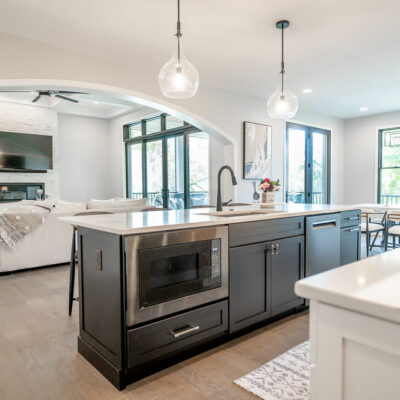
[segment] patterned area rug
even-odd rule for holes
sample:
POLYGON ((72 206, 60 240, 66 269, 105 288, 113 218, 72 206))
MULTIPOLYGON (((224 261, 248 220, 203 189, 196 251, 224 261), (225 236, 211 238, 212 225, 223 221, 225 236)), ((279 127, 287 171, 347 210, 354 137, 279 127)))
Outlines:
POLYGON ((264 400, 309 400, 309 342, 306 341, 293 348, 276 358, 268 362, 262 366, 246 375, 233 382, 264 400))

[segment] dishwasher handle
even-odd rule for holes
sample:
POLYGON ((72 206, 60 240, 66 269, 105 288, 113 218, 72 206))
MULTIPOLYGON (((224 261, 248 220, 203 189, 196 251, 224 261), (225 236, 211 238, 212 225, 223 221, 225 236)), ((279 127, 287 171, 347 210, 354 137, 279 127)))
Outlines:
POLYGON ((335 220, 325 220, 327 221, 314 222, 312 225, 313 230, 321 229, 325 229, 334 228, 337 226, 337 221, 335 220))

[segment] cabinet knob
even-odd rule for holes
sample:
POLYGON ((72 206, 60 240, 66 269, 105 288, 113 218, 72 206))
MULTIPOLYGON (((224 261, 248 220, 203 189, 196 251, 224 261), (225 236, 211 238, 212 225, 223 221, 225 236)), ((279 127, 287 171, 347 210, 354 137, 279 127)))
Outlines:
POLYGON ((271 255, 279 254, 279 245, 272 244, 268 246, 267 245, 266 251, 270 251, 271 253, 271 255))

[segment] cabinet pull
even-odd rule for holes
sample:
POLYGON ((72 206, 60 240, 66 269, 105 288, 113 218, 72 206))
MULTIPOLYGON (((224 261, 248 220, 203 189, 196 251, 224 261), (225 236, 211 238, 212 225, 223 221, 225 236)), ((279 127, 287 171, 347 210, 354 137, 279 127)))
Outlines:
POLYGON ((359 216, 354 216, 356 217, 346 217, 345 220, 350 221, 355 220, 359 220, 359 216))
POLYGON ((316 222, 312 224, 313 229, 325 229, 329 228, 336 227, 336 220, 326 220, 328 221, 316 222))
POLYGON ((267 252, 270 251, 271 253, 271 255, 279 254, 279 245, 272 244, 272 245, 267 246, 266 250, 267 252))
POLYGON ((360 227, 356 227, 358 228, 346 229, 345 228, 345 232, 353 232, 361 230, 360 229, 360 227))
POLYGON ((178 338, 180 337, 196 331, 200 329, 200 326, 198 326, 188 325, 190 326, 186 329, 180 329, 176 331, 169 331, 169 332, 174 338, 178 338))

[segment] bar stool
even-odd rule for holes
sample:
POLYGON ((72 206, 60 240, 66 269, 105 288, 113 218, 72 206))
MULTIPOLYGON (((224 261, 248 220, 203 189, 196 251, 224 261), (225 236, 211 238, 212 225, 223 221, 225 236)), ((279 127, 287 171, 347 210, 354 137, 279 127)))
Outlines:
MULTIPOLYGON (((69 286, 69 299, 68 303, 69 311, 69 317, 72 313, 73 301, 79 301, 79 297, 74 297, 75 274, 76 264, 78 259, 77 254, 77 244, 76 246, 77 239, 76 235, 77 227, 73 225, 72 227, 73 229, 72 241, 71 252, 70 271, 69 286)), ((81 212, 73 215, 76 216, 97 215, 112 214, 109 212, 98 211, 92 212, 88 211, 86 212, 81 212)))
POLYGON ((400 241, 400 223, 399 225, 400 219, 400 214, 398 213, 389 213, 388 218, 388 236, 392 236, 393 237, 392 244, 393 249, 397 248, 396 247, 396 238, 399 238, 400 241))
POLYGON ((362 218, 366 221, 362 221, 361 226, 361 233, 366 235, 366 252, 368 258, 369 253, 374 247, 383 248, 385 252, 387 249, 387 211, 383 212, 376 211, 372 210, 362 210, 362 218), (379 234, 382 232, 383 238, 382 244, 380 245, 375 244, 379 234), (371 234, 375 235, 371 244, 371 234), (376 218, 381 215, 383 216, 376 219, 376 218), (372 218, 375 218, 373 221, 372 218))

